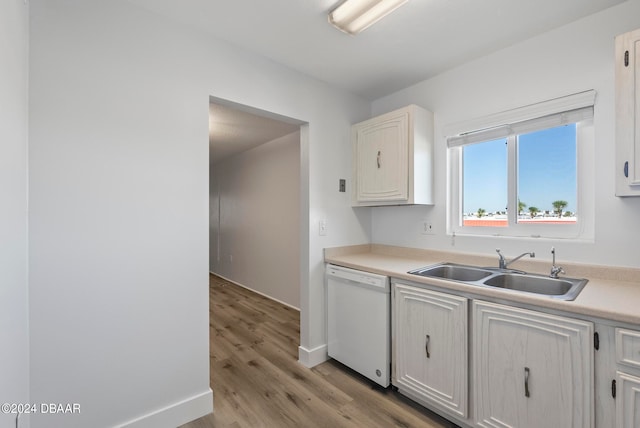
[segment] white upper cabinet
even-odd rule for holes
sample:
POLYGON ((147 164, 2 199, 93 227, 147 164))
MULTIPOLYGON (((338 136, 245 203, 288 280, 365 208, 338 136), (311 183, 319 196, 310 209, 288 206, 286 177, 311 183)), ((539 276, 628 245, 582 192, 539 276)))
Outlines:
POLYGON ((615 40, 616 102, 616 196, 640 196, 640 87, 640 29, 617 36, 615 40))
POLYGON ((353 190, 352 197, 354 206, 368 206, 418 204, 429 205, 433 203, 432 189, 433 125, 433 113, 414 105, 406 107, 371 119, 352 126, 353 158, 353 190))

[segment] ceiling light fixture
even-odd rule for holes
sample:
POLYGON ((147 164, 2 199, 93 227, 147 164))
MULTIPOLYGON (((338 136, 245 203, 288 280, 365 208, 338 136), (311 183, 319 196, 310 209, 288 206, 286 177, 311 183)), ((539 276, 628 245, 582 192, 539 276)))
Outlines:
POLYGON ((328 19, 331 24, 340 30, 349 34, 357 34, 395 10, 407 2, 409 0, 347 0, 328 14, 328 19))

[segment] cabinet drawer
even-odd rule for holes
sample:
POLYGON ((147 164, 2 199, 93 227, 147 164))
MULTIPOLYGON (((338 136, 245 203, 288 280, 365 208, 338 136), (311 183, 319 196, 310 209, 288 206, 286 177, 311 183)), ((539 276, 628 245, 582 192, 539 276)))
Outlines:
POLYGON ((637 368, 640 368, 640 332, 636 331, 619 328, 616 328, 616 357, 618 363, 637 368))

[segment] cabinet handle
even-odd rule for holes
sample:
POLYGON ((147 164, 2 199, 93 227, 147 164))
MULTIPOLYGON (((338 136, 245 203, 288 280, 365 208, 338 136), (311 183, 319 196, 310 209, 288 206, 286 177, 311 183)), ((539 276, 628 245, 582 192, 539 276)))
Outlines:
POLYGON ((624 165, 623 172, 624 170, 624 175, 627 179, 628 177, 628 171, 629 163, 627 160, 624 165))
POLYGON ((529 386, 529 381, 530 369, 527 367, 525 367, 524 370, 524 383, 525 393, 525 397, 530 397, 529 386))
POLYGON ((381 167, 381 151, 378 151, 377 154, 377 168, 380 169, 381 167))
POLYGON ((426 339, 425 348, 427 358, 430 358, 429 344, 430 342, 430 335, 426 335, 426 339))
POLYGON ((612 380, 611 389, 612 396, 615 400, 617 391, 616 384, 616 379, 612 380))

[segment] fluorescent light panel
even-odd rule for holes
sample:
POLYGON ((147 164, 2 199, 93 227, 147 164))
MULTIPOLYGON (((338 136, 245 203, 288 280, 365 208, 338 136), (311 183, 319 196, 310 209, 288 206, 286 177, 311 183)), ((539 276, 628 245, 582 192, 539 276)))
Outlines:
POLYGON ((328 18, 329 22, 341 31, 351 34, 357 34, 392 12, 399 7, 406 3, 409 0, 347 0, 329 14, 328 18))

